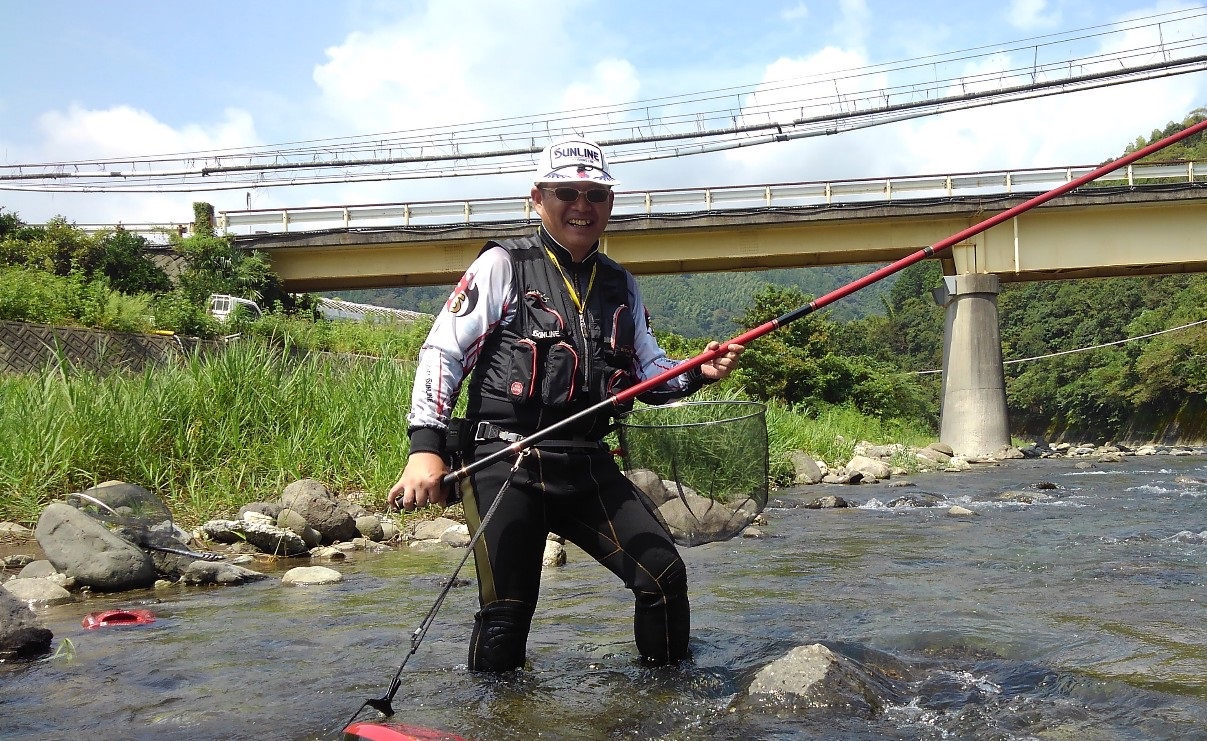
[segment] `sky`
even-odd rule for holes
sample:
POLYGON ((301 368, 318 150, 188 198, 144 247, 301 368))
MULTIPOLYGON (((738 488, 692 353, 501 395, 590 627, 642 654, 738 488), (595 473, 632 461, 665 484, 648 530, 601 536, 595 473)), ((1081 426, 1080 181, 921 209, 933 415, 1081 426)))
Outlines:
MULTIPOLYGON (((781 80, 811 79, 814 90, 839 89, 843 72, 885 65, 859 83, 864 89, 900 84, 904 65, 917 80, 1013 68, 1036 61, 1109 54, 1134 45, 1207 35, 1207 3, 1184 0, 966 0, 704 0, 655 2, 570 0, 208 0, 202 3, 171 3, 160 0, 1 0, 0 166, 279 145, 437 126, 470 128, 479 122, 645 102, 715 90, 716 110, 774 99, 781 80), (1197 7, 1204 15, 1122 35, 1101 33, 1129 20, 1197 7), (951 52, 995 48, 998 54, 951 52), (1077 37, 1056 47, 1045 41, 1077 37), (944 65, 924 63, 946 54, 944 65)), ((617 165, 622 190, 774 183, 1101 163, 1121 155, 1126 145, 1207 104, 1207 72, 1201 72, 951 112, 834 134, 706 154, 617 165)), ((222 190, 199 193, 48 193, 0 189, 0 208, 37 224, 59 215, 76 224, 191 222, 193 201, 204 200, 223 210, 524 195, 532 181, 519 173, 486 176, 222 190)))

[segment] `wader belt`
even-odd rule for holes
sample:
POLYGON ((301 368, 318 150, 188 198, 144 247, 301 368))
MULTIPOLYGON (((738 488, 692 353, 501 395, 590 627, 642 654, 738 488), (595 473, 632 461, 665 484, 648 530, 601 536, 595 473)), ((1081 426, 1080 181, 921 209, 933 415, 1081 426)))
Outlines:
MULTIPOLYGON (((510 431, 486 421, 481 421, 475 426, 473 439, 475 443, 483 443, 497 441, 516 443, 528 437, 520 433, 510 431)), ((565 439, 544 439, 535 443, 535 447, 554 448, 567 448, 596 449, 604 447, 603 441, 593 440, 582 437, 574 437, 565 439)))

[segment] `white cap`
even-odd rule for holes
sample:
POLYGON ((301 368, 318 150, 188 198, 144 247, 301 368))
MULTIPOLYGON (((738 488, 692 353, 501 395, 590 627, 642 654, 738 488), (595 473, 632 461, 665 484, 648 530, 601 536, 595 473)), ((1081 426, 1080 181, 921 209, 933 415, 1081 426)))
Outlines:
POLYGON ((540 156, 535 173, 534 184, 569 182, 585 182, 608 186, 613 186, 619 183, 610 173, 606 159, 601 148, 593 142, 583 139, 570 138, 556 141, 545 147, 540 156))

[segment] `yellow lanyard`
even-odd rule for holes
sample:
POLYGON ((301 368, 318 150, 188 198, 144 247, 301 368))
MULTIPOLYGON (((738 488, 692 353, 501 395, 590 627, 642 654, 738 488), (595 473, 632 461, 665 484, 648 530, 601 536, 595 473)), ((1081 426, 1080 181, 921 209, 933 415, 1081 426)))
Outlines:
POLYGON ((562 268, 554 253, 545 246, 545 251, 557 269, 563 280, 568 290, 570 296, 580 316, 584 313, 584 303, 588 299, 595 280, 598 263, 593 264, 587 288, 581 300, 572 283, 568 278, 562 268))

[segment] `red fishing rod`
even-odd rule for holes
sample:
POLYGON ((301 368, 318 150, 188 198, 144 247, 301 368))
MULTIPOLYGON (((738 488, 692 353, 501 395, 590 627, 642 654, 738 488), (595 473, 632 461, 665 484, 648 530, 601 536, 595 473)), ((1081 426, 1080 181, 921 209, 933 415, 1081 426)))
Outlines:
MULTIPOLYGON (((536 444, 574 423, 620 405, 682 374, 724 354, 729 344, 744 345, 926 258, 931 257, 958 243, 1181 140, 1207 129, 1207 119, 1182 131, 1165 138, 1048 191, 913 253, 721 344, 573 415, 537 431, 499 451, 446 474, 442 485, 451 485, 488 466, 522 453, 536 444)), ((501 491, 481 520, 462 560, 447 582, 439 597, 412 637, 410 650, 395 675, 384 697, 367 700, 353 715, 343 732, 344 741, 466 741, 459 736, 412 726, 351 722, 368 706, 388 717, 393 716, 392 700, 401 686, 401 674, 410 656, 415 654, 451 586, 502 498, 501 491)))
POLYGON ((1174 143, 1207 129, 1207 119, 1182 131, 1169 136, 1013 207, 913 253, 791 311, 720 344, 718 348, 706 351, 632 387, 513 443, 503 449, 451 472, 444 477, 443 485, 453 484, 490 465, 513 456, 575 423, 621 405, 658 386, 725 353, 729 344, 742 345, 806 316, 838 300, 922 260, 935 255, 952 246, 1118 169, 1131 164, 1174 143))

